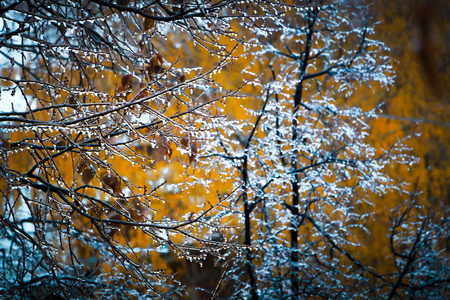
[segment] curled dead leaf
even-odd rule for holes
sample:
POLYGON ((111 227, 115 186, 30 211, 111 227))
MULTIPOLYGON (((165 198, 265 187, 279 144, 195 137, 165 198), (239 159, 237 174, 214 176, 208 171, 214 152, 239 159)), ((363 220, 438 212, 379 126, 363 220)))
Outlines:
POLYGON ((84 184, 89 184, 91 182, 95 175, 95 169, 90 167, 88 167, 83 172, 82 171, 81 178, 84 184))
POLYGON ((104 185, 112 189, 113 193, 121 193, 121 182, 119 178, 113 172, 109 171, 105 172, 102 172, 100 176, 100 179, 104 185))
POLYGON ((76 100, 74 95, 69 95, 67 99, 67 103, 70 104, 77 104, 76 100))
POLYGON ((189 144, 189 140, 187 136, 184 137, 180 139, 180 143, 183 147, 187 148, 189 144))
MULTIPOLYGON (((145 31, 148 31, 154 28, 155 20, 150 18, 144 17, 143 26, 145 31)), ((144 12, 150 15, 154 14, 152 13, 154 12, 150 9, 148 8, 144 10, 144 12)))
POLYGON ((162 147, 164 148, 166 157, 169 159, 171 158, 173 153, 173 149, 172 149, 170 141, 166 138, 162 137, 162 147))
POLYGON ((55 146, 59 147, 63 147, 67 146, 67 141, 65 140, 58 140, 55 144, 55 146))
POLYGON ((160 146, 153 146, 149 145, 148 147, 147 145, 147 154, 154 162, 158 162, 164 160, 165 150, 160 146))
POLYGON ((10 148, 10 144, 8 140, 4 139, 0 139, 0 148, 8 149, 10 148))
POLYGON ((168 139, 164 137, 157 136, 155 137, 156 145, 154 146, 149 145, 147 148, 147 152, 148 156, 154 160, 156 162, 162 161, 168 159, 172 158, 173 150, 171 144, 171 143, 168 139))
POLYGON ((89 159, 84 157, 80 157, 78 161, 77 172, 79 174, 83 172, 85 170, 90 167, 89 164, 91 163, 89 159))
POLYGON ((130 0, 116 0, 116 2, 118 5, 125 6, 130 5, 128 4, 132 1, 130 0))
POLYGON ((186 78, 186 75, 184 73, 180 72, 178 72, 176 76, 176 78, 181 84, 181 82, 185 82, 186 78))
POLYGON ((154 74, 163 73, 165 69, 163 66, 162 68, 163 60, 162 56, 158 53, 156 53, 150 60, 149 65, 146 66, 146 70, 149 77, 150 77, 154 74))
POLYGON ((122 88, 123 91, 128 90, 132 88, 133 74, 127 74, 123 76, 122 76, 121 80, 122 88))
POLYGON ((192 142, 190 146, 190 152, 188 157, 189 161, 189 164, 193 164, 192 163, 197 155, 198 154, 199 146, 197 142, 192 142))
POLYGON ((140 90, 137 96, 137 99, 140 99, 148 97, 150 94, 147 88, 146 89, 147 85, 143 82, 142 81, 139 85, 139 90, 140 90))

